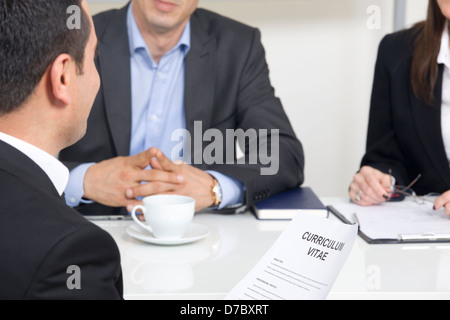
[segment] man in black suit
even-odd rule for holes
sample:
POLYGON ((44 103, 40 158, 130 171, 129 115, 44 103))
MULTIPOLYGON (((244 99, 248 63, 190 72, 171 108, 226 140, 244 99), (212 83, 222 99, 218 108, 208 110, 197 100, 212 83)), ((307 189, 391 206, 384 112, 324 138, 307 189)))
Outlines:
POLYGON ((90 110, 100 85, 94 61, 97 42, 93 24, 85 0, 61 0, 57 1, 37 0, 30 1, 10 0, 0 2, 0 206, 0 212, 3 217, 0 226, 0 300, 37 299, 122 299, 123 290, 119 250, 110 235, 85 219, 76 211, 66 205, 62 195, 68 180, 69 171, 56 157, 60 150, 74 143, 84 135, 90 110), (74 9, 79 28, 69 29, 67 9, 74 9))
POLYGON ((103 83, 89 119, 87 133, 83 140, 62 152, 59 158, 72 170, 66 197, 68 204, 85 213, 124 213, 139 202, 140 197, 161 193, 176 193, 195 197, 198 210, 210 207, 221 209, 243 205, 249 206, 276 193, 302 184, 304 163, 303 150, 271 85, 264 51, 258 30, 208 11, 197 8, 198 0, 134 0, 123 9, 104 12, 94 17, 100 52, 96 63, 103 83), (235 138, 229 134, 231 129, 241 141, 246 161, 238 161, 235 152, 235 138), (134 157, 144 152, 148 158, 140 163, 134 157), (184 162, 175 164, 176 159, 184 162))

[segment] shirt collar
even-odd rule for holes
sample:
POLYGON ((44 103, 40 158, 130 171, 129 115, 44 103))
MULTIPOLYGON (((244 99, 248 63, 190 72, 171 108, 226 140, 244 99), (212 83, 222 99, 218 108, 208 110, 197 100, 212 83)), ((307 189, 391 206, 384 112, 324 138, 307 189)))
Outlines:
MULTIPOLYGON (((142 49, 148 50, 147 46, 140 32, 134 17, 132 10, 132 2, 129 6, 127 14, 127 25, 128 35, 129 41, 130 55, 133 55, 137 50, 142 49)), ((190 27, 190 21, 188 21, 181 37, 177 44, 169 53, 180 48, 183 52, 186 56, 190 49, 191 36, 190 27)))
POLYGON ((448 68, 450 68, 450 53, 449 40, 448 21, 446 21, 444 28, 444 29, 441 40, 441 44, 437 62, 439 63, 437 64, 443 64, 448 68))
POLYGON ((63 165, 60 161, 53 156, 42 150, 26 142, 6 134, 0 131, 0 140, 10 145, 23 153, 36 163, 47 175, 49 177, 59 194, 62 195, 67 185, 69 178, 69 172, 68 168, 63 165))

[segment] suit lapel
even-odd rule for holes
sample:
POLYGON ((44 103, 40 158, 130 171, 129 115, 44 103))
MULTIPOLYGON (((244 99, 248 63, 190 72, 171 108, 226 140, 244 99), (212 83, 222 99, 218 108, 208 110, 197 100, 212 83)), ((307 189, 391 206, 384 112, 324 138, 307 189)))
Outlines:
POLYGON ((101 74, 104 98, 105 110, 116 150, 119 156, 125 156, 129 155, 130 142, 131 136, 131 82, 130 59, 129 45, 126 22, 128 5, 119 11, 116 19, 110 22, 111 27, 107 29, 100 43, 99 68, 101 74))
POLYGON ((29 184, 40 190, 48 193, 53 196, 60 198, 60 196, 50 179, 44 171, 32 160, 24 154, 15 148, 0 140, 0 168, 12 174, 25 183, 29 184))
MULTIPOLYGON (((125 156, 129 154, 131 135, 131 78, 129 44, 126 25, 127 7, 120 10, 116 20, 111 22, 112 27, 107 30, 101 41, 99 61, 99 67, 101 75, 106 113, 115 147, 119 156, 125 156), (102 51, 108 53, 102 55, 102 51)), ((186 127, 192 137, 194 133, 194 121, 202 121, 203 128, 209 128, 211 124, 212 108, 214 88, 216 51, 216 40, 206 33, 207 28, 194 12, 191 21, 191 48, 186 58, 185 71, 185 103, 186 127)))
POLYGON ((441 112, 442 86, 443 70, 442 65, 439 65, 439 71, 434 94, 435 100, 435 104, 432 108, 415 97, 415 96, 410 85, 410 96, 416 127, 419 133, 420 141, 424 147, 431 162, 442 178, 446 181, 447 185, 450 185, 450 169, 443 142, 441 126, 441 112))
MULTIPOLYGON (((201 121, 202 125, 203 131, 209 128, 211 124, 213 98, 215 81, 216 51, 216 40, 207 34, 206 30, 208 30, 207 26, 202 25, 206 22, 200 20, 198 16, 194 13, 191 19, 191 48, 186 58, 185 71, 185 103, 186 127, 193 138, 194 136, 194 121, 201 121)), ((192 151, 192 161, 197 153, 202 152, 201 147, 192 151)))

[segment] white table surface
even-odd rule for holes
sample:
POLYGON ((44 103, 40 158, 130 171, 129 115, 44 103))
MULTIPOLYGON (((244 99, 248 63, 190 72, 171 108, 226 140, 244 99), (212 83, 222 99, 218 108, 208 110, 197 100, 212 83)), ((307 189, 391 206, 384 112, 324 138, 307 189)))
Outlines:
MULTIPOLYGON (((202 213, 195 216, 194 222, 208 226, 211 232, 209 236, 197 242, 179 246, 160 246, 143 242, 128 235, 126 229, 135 223, 131 221, 100 221, 94 222, 110 233, 116 241, 121 252, 124 287, 124 299, 129 300, 149 299, 154 300, 221 300, 244 277, 274 243, 289 221, 259 221, 250 213, 235 215, 225 215, 209 213, 202 213)), ((370 245, 358 236, 350 255, 328 296, 329 300, 354 299, 450 299, 450 244, 408 244, 370 245)), ((347 200, 336 198, 322 198, 324 205, 331 205, 347 200)), ((337 219, 331 215, 329 219, 337 219)))

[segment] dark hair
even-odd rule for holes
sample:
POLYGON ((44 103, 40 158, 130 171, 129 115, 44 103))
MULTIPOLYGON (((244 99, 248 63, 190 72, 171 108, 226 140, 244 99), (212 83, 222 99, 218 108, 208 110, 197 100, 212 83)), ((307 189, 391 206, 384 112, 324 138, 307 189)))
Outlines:
POLYGON ((429 105, 433 105, 434 101, 434 91, 437 79, 438 69, 437 58, 439 54, 442 36, 446 19, 442 13, 436 0, 429 0, 427 16, 426 20, 415 25, 417 34, 414 46, 413 58, 411 70, 411 75, 412 87, 415 95, 420 99, 429 105))
POLYGON ((75 60, 78 72, 82 73, 85 49, 90 35, 91 29, 88 16, 81 6, 82 0, 0 0, 0 116, 9 113, 20 107, 34 91, 48 68, 59 55, 64 53, 68 54, 75 60), (79 7, 81 15, 81 28, 68 29, 67 22, 70 16, 67 12, 68 8, 74 5, 79 7))

